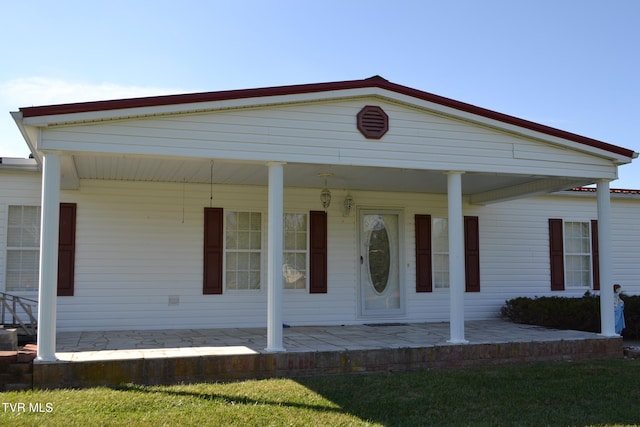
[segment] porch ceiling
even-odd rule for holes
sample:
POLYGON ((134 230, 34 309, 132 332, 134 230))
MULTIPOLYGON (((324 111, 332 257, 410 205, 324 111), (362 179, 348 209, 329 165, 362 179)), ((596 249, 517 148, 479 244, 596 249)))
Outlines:
MULTIPOLYGON (((77 188, 81 179, 143 181, 154 182, 180 182, 209 184, 213 178, 214 184, 257 185, 268 185, 268 169, 265 163, 235 162, 204 159, 182 159, 178 158, 93 155, 80 154, 64 158, 63 163, 63 188, 77 188)), ((324 181, 320 174, 329 173, 328 186, 334 189, 382 191, 393 191, 447 194, 447 177, 444 171, 299 163, 287 163, 284 168, 284 187, 322 188, 324 181)), ((463 195, 471 196, 471 202, 481 204, 534 194, 565 189, 592 183, 586 178, 582 180, 552 177, 511 174, 465 173, 462 180, 463 195)))

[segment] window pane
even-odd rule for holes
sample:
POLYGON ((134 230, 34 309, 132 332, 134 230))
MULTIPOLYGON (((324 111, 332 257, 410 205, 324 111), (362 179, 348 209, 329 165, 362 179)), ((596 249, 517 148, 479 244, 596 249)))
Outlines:
POLYGON ((238 289, 237 284, 237 273, 233 270, 227 270, 226 275, 226 288, 232 290, 238 289))
POLYGON ((564 222, 565 242, 565 269, 567 286, 572 287, 591 287, 591 247, 590 222, 564 222))
POLYGON ((432 250, 436 252, 448 252, 448 228, 447 219, 441 218, 434 218, 432 226, 432 250))
POLYGON ((260 289, 261 275, 261 214, 250 212, 226 212, 226 228, 225 232, 226 240, 225 252, 226 256, 226 289, 260 289))
POLYGON ((240 289, 249 289, 249 273, 250 272, 241 270, 237 272, 237 288, 240 289))
POLYGON ((449 288, 449 261, 448 248, 449 244, 448 239, 448 220, 445 218, 433 218, 432 223, 432 242, 433 272, 434 288, 449 288))
POLYGON ((287 250, 291 250, 295 249, 295 241, 296 237, 295 233, 285 231, 284 236, 284 249, 287 250))
POLYGON ((566 265, 567 286, 589 287, 591 283, 591 276, 590 257, 581 255, 568 255, 565 257, 566 265))
POLYGON ((251 289, 256 290, 260 289, 260 273, 255 271, 253 271, 249 273, 249 285, 247 289, 251 289))
POLYGON ((254 253, 250 253, 249 265, 251 270, 258 271, 260 270, 261 255, 262 254, 253 252, 254 253))
POLYGON ((259 232, 251 232, 250 239, 250 248, 253 249, 257 250, 261 249, 261 233, 259 232))
POLYGON ((307 240, 306 229, 305 232, 300 232, 296 234, 296 249, 306 251, 307 240))
POLYGON ((6 291, 37 291, 38 286, 39 268, 40 217, 40 206, 8 206, 8 214, 6 268, 6 291))
POLYGON ((35 248, 39 247, 40 227, 40 207, 34 206, 9 206, 8 215, 7 246, 12 247, 24 247, 35 248))
POLYGON ((449 258, 448 254, 434 254, 433 257, 434 281, 434 286, 437 288, 449 288, 449 267, 448 269, 449 258))
POLYGON ((251 213, 250 216, 251 217, 250 222, 250 229, 254 231, 260 232, 261 230, 261 214, 259 213, 251 213))
POLYGON ((237 269, 240 270, 248 270, 249 268, 249 255, 251 254, 244 252, 236 254, 237 258, 237 269))
POLYGON ((285 289, 306 289, 306 283, 307 243, 307 215, 299 213, 284 213, 284 242, 283 265, 283 284, 285 289))
POLYGON ((251 214, 246 212, 242 212, 237 214, 238 223, 236 227, 240 230, 250 230, 251 228, 251 221, 250 223, 251 214))
POLYGON ((227 230, 237 230, 238 226, 237 225, 238 220, 237 217, 237 213, 233 212, 228 212, 227 210, 226 215, 226 226, 227 230))
POLYGON ((233 230, 227 229, 225 235, 226 233, 226 248, 229 249, 236 249, 238 248, 238 244, 236 232, 233 230))
POLYGON ((7 250, 6 287, 7 291, 37 291, 38 287, 39 265, 39 251, 33 250, 7 250))

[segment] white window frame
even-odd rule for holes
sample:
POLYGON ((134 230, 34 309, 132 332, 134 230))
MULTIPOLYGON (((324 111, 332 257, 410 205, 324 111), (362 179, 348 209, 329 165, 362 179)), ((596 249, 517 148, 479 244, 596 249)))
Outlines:
POLYGON ((581 220, 571 219, 569 220, 563 220, 563 249, 565 284, 566 288, 577 289, 593 289, 593 279, 592 262, 593 264, 591 220, 581 220), (586 241, 586 245, 587 251, 569 252, 570 245, 568 244, 570 238, 568 228, 570 224, 581 224, 587 231, 586 236, 580 238, 586 241), (581 258, 585 261, 587 269, 569 269, 572 264, 569 259, 581 258), (569 280, 573 276, 571 273, 586 274, 587 282, 585 283, 576 284, 576 280, 569 280))
POLYGON ((283 216, 283 290, 294 292, 307 291, 309 284, 309 241, 310 233, 309 214, 305 212, 286 212, 283 216), (304 249, 286 249, 287 243, 286 235, 287 231, 286 224, 286 217, 289 215, 302 215, 305 219, 305 245, 304 249), (288 271, 286 262, 287 254, 304 255, 305 260, 304 281, 304 287, 287 287, 287 283, 286 276, 288 271))
MULTIPOLYGON (((38 292, 39 280, 39 257, 40 249, 41 207, 36 205, 7 205, 6 239, 5 262, 5 292, 12 293, 33 293, 38 292), (21 215, 19 229, 25 229, 23 220, 25 208, 36 208, 36 217, 38 222, 37 227, 33 232, 36 237, 34 246, 11 246, 9 240, 10 228, 12 228, 10 222, 11 212, 12 208, 21 208, 21 215), (12 252, 26 253, 25 252, 35 253, 34 269, 30 271, 16 270, 10 270, 9 259, 12 252), (17 271, 20 278, 18 282, 22 282, 21 276, 29 271, 33 276, 32 280, 33 286, 29 288, 10 288, 11 284, 9 279, 10 275, 17 271)), ((21 262, 20 266, 23 266, 21 262)))
MULTIPOLYGON (((265 244, 265 234, 264 230, 265 212, 255 209, 224 209, 224 240, 223 275, 224 291, 232 293, 237 292, 262 292, 265 287, 263 285, 265 282, 265 244), (244 249, 228 248, 227 236, 229 224, 228 219, 229 214, 260 214, 260 250, 250 248, 244 249), (257 288, 246 288, 228 287, 228 280, 228 269, 227 264, 231 253, 237 254, 244 253, 258 253, 260 256, 259 265, 259 274, 258 272, 259 282, 257 288)), ((236 274, 239 271, 235 270, 236 274)))

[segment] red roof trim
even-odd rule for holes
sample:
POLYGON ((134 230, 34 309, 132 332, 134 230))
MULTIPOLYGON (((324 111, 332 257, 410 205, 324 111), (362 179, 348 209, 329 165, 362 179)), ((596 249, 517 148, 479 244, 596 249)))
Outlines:
MULTIPOLYGON (((610 189, 610 194, 636 195, 640 196, 640 190, 626 189, 610 189)), ((570 191, 577 192, 596 193, 598 188, 586 187, 576 187, 569 190, 570 191)))
POLYGON ((572 141, 627 157, 631 158, 635 155, 634 151, 607 143, 533 122, 415 89, 393 83, 379 76, 374 76, 369 79, 323 83, 295 85, 248 89, 161 96, 66 104, 20 108, 24 118, 32 117, 123 109, 218 101, 259 97, 290 95, 375 87, 387 90, 469 113, 495 120, 552 136, 572 141))

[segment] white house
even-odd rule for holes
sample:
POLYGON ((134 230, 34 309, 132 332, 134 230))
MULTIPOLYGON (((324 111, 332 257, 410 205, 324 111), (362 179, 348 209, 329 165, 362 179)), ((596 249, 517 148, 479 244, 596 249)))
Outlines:
POLYGON ((609 191, 619 166, 632 162, 637 152, 396 84, 377 76, 363 80, 22 108, 12 114, 34 156, 31 160, 4 159, 0 170, 0 290, 39 299, 38 359, 55 360, 55 331, 235 327, 267 327, 269 351, 282 351, 282 325, 336 325, 365 323, 450 321, 450 342, 465 343, 464 321, 495 317, 506 299, 518 296, 550 295, 579 296, 602 285, 602 335, 614 335, 612 282, 621 282, 629 292, 639 292, 640 191, 609 191), (594 183, 597 189, 570 190, 594 183))

